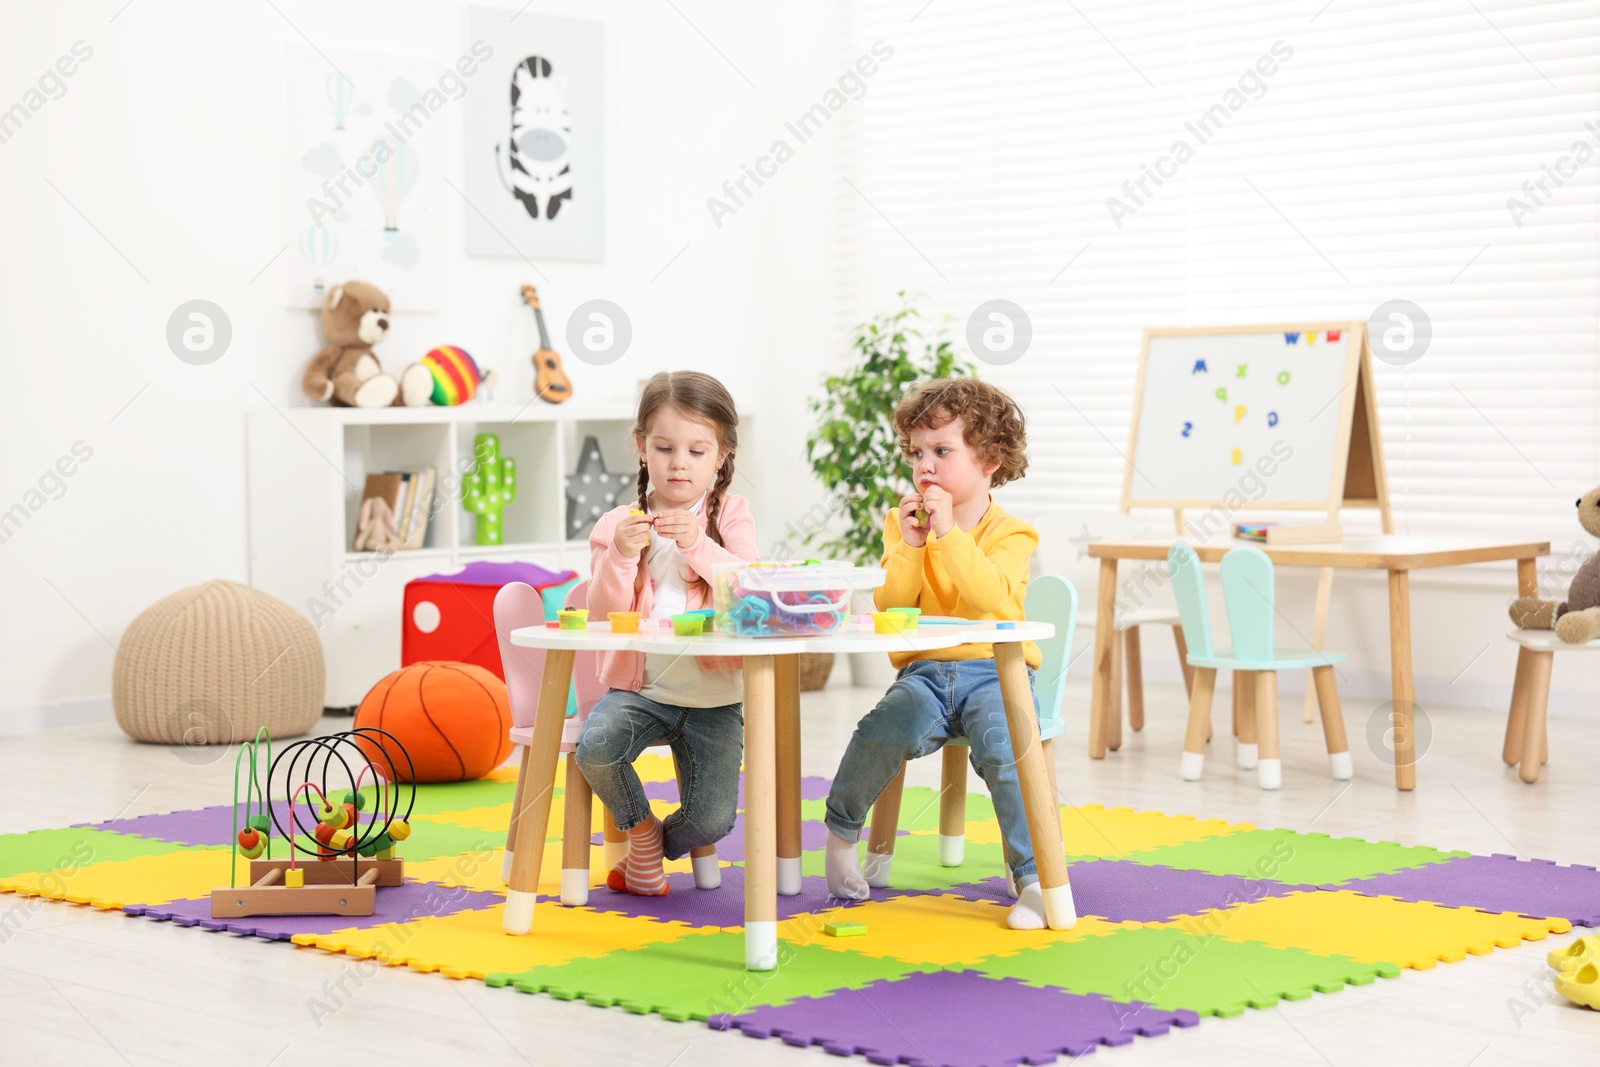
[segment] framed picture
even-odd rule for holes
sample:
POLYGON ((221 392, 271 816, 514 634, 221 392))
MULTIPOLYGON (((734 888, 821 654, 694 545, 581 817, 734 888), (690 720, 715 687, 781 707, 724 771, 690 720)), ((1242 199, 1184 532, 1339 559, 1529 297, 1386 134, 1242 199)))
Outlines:
POLYGON ((604 256, 604 32, 600 21, 556 17, 511 9, 472 7, 467 10, 466 40, 486 43, 492 51, 466 100, 466 249, 473 256, 600 261, 604 256))
POLYGON ((287 305, 296 308, 320 308, 328 288, 353 278, 372 283, 387 292, 395 310, 435 311, 439 304, 441 243, 439 199, 448 137, 446 123, 438 114, 450 101, 438 88, 444 66, 430 59, 289 46, 285 67, 284 238, 289 246, 282 256, 287 305))

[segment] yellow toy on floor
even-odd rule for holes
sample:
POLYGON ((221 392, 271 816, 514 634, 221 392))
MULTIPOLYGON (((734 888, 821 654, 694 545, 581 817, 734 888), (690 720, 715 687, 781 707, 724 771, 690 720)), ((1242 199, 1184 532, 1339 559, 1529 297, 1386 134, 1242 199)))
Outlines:
POLYGON ((1569 1000, 1593 1009, 1600 1009, 1600 936, 1592 935, 1579 938, 1564 948, 1551 951, 1546 958, 1549 965, 1558 972, 1554 981, 1555 989, 1569 1000))

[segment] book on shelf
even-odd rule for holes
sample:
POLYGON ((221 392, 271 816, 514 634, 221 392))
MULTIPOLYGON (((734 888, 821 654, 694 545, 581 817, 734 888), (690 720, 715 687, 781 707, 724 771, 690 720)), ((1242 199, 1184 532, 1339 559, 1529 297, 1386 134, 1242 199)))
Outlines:
POLYGON ((424 547, 436 477, 435 469, 430 467, 419 471, 388 471, 368 474, 363 490, 352 547, 356 551, 390 552, 424 547))

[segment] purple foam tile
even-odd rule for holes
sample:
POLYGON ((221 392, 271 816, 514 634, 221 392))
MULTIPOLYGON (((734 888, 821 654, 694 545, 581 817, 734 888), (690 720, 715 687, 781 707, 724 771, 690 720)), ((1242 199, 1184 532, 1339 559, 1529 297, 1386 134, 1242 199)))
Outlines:
MULTIPOLYGON (((1123 860, 1096 860, 1070 864, 1068 874, 1077 913, 1114 921, 1160 922, 1217 908, 1222 908, 1311 888, 1263 880, 1138 864, 1123 860)), ((940 891, 976 901, 989 901, 1009 906, 1013 899, 1006 893, 1004 877, 994 876, 981 881, 959 885, 940 891)))
MULTIPOLYGON (((656 920, 675 920, 697 927, 742 927, 744 923, 744 870, 739 867, 723 867, 721 887, 709 891, 696 888, 692 874, 685 872, 668 874, 669 892, 660 897, 637 896, 603 887, 591 889, 586 907, 590 909, 656 920)), ((853 906, 854 902, 841 901, 828 895, 825 879, 819 875, 802 878, 802 892, 795 896, 777 896, 777 920, 782 921, 799 914, 824 913, 853 906)), ((872 889, 871 900, 883 901, 910 894, 892 889, 872 889)))
POLYGON ((392 923, 403 923, 427 916, 439 916, 492 907, 504 901, 499 894, 473 891, 432 882, 408 881, 400 886, 379 888, 375 895, 375 910, 372 916, 257 916, 234 919, 212 919, 210 896, 175 901, 161 905, 131 905, 122 909, 127 914, 215 931, 228 931, 275 941, 286 941, 296 934, 326 934, 343 929, 376 927, 392 923))
POLYGON ((802 998, 780 1007, 763 1007, 742 1015, 715 1017, 707 1023, 717 1029, 737 1028, 750 1037, 776 1037, 799 1048, 818 1044, 834 1056, 864 1055, 870 1063, 918 1067, 1010 1067, 1022 1063, 1043 1063, 1061 1055, 1080 1056, 1100 1045, 1124 1045, 1136 1036, 1159 1037, 1172 1028, 1198 1025, 1195 1012, 1158 1010, 1145 1004, 1117 1002, 1096 994, 1079 994, 1027 986, 1013 979, 992 979, 970 971, 946 971, 878 981, 858 990, 844 989, 818 997, 802 998), (977 1025, 982 1019, 1005 1020, 1002 1026, 977 1025))
MULTIPOLYGON (((158 839, 194 847, 231 845, 236 823, 243 826, 243 805, 239 810, 237 821, 231 805, 223 804, 162 814, 154 814, 81 825, 91 828, 158 839)), ((273 806, 280 825, 287 825, 288 810, 285 801, 275 801, 273 806)))
POLYGON ((1539 918, 1563 917, 1577 926, 1600 927, 1600 871, 1584 865, 1562 866, 1546 860, 1525 860, 1499 854, 1490 856, 1463 856, 1418 868, 1377 875, 1321 887, 1325 889, 1347 890, 1370 896, 1390 896, 1403 900, 1498 912, 1513 912, 1539 918))

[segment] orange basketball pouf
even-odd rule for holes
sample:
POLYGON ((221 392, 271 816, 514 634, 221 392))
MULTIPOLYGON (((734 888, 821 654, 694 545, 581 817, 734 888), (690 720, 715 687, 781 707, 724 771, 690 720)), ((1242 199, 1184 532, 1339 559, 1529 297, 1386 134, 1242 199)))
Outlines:
MULTIPOLYGON (((442 783, 482 778, 506 759, 512 747, 508 732, 513 726, 506 685, 490 671, 475 665, 451 661, 421 661, 391 673, 371 689, 357 709, 354 724, 357 728, 377 728, 391 734, 402 745, 413 766, 417 783, 442 783)), ((396 754, 392 772, 385 754, 372 744, 361 745, 376 769, 395 782, 410 780, 404 758, 396 754)))

